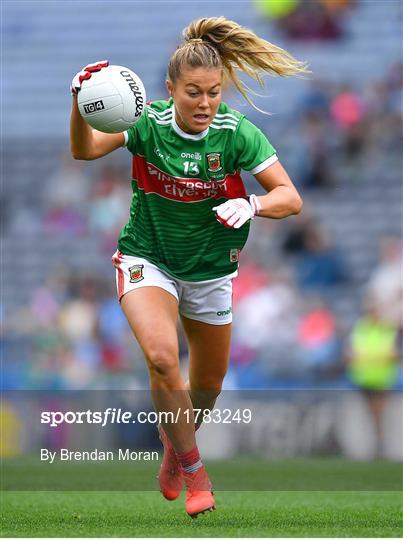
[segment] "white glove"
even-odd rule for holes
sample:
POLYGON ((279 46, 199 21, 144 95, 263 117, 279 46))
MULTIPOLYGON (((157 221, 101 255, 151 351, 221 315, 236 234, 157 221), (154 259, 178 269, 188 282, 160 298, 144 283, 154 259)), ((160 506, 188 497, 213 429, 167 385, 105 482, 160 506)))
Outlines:
POLYGON ((73 96, 78 94, 81 88, 82 82, 92 77, 92 73, 100 71, 103 67, 108 67, 110 61, 105 60, 86 65, 80 72, 75 75, 70 86, 70 91, 73 96))
POLYGON ((248 221, 255 218, 253 217, 258 214, 261 209, 261 205, 256 196, 253 194, 249 196, 249 201, 242 198, 231 199, 220 205, 211 209, 216 212, 216 219, 226 227, 231 228, 238 229, 248 221))

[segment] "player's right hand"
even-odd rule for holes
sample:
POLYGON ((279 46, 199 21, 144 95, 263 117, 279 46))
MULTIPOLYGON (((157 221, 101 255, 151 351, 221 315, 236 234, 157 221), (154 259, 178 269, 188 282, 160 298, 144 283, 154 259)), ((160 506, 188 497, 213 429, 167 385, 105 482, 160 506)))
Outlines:
POLYGON ((70 91, 72 96, 76 96, 80 90, 83 81, 92 77, 92 73, 100 71, 103 68, 108 67, 110 61, 106 60, 102 60, 91 64, 89 64, 76 74, 73 79, 70 86, 70 91))
POLYGON ((211 208, 215 213, 217 221, 223 224, 227 228, 239 229, 241 227, 247 222, 255 217, 261 209, 261 205, 256 195, 251 194, 248 200, 245 198, 240 198, 230 199, 218 206, 211 208))

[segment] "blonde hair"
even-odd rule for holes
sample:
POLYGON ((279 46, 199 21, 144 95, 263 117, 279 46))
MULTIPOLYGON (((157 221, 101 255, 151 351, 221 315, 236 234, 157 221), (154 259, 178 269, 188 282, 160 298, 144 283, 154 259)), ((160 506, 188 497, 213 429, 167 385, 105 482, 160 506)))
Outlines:
POLYGON ((254 108, 259 110, 248 95, 251 90, 238 77, 237 71, 242 71, 258 82, 263 87, 265 74, 284 76, 300 75, 310 73, 306 63, 297 60, 285 50, 259 37, 255 33, 224 17, 212 17, 210 18, 202 18, 192 22, 183 31, 184 42, 176 50, 168 63, 168 78, 174 83, 179 78, 184 67, 196 68, 201 67, 223 70, 223 78, 224 84, 232 83, 242 95, 254 108))

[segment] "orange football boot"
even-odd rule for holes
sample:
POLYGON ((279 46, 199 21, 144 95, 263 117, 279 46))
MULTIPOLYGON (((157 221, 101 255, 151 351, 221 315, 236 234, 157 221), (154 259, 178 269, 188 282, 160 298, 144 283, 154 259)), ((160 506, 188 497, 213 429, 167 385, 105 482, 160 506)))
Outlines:
POLYGON ((202 466, 194 473, 189 473, 182 471, 183 478, 187 488, 186 501, 186 511, 190 517, 195 518, 201 513, 208 511, 212 512, 215 508, 215 502, 213 496, 212 486, 204 466, 202 466))
POLYGON ((159 426, 159 436, 164 448, 163 458, 160 469, 158 478, 161 492, 167 500, 174 500, 178 498, 182 490, 183 484, 182 473, 181 468, 172 444, 162 427, 159 426))

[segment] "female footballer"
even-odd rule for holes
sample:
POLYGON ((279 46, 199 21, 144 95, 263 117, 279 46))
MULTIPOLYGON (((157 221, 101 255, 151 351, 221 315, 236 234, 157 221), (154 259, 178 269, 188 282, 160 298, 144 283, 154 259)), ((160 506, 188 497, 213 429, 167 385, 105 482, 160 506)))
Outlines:
POLYGON ((135 125, 124 133, 108 134, 93 129, 81 117, 76 102, 82 81, 108 65, 107 61, 89 65, 74 77, 72 84, 71 149, 74 159, 91 160, 99 158, 125 145, 133 156, 132 175, 133 194, 129 220, 121 232, 113 262, 116 268, 118 297, 132 330, 144 353, 149 372, 151 392, 156 411, 173 411, 177 422, 160 424, 159 433, 165 450, 159 476, 161 493, 169 500, 177 499, 184 484, 187 490, 186 511, 192 517, 215 508, 212 487, 196 446, 195 432, 202 419, 194 420, 193 409, 211 410, 220 392, 229 361, 232 314, 232 279, 237 275, 239 254, 247 239, 250 223, 255 216, 277 219, 300 213, 302 201, 287 173, 280 163, 275 150, 263 133, 242 115, 221 101, 222 88, 230 82, 253 105, 245 87, 238 77, 237 70, 241 70, 260 83, 264 74, 287 76, 306 73, 308 68, 284 50, 260 38, 251 31, 223 17, 194 20, 183 32, 184 39, 169 61, 166 85, 171 99, 152 102, 135 125), (189 347, 189 381, 183 381, 179 367, 177 325, 178 315, 182 321, 189 347), (241 169, 250 172, 267 192, 264 196, 247 195, 240 174, 241 169))

